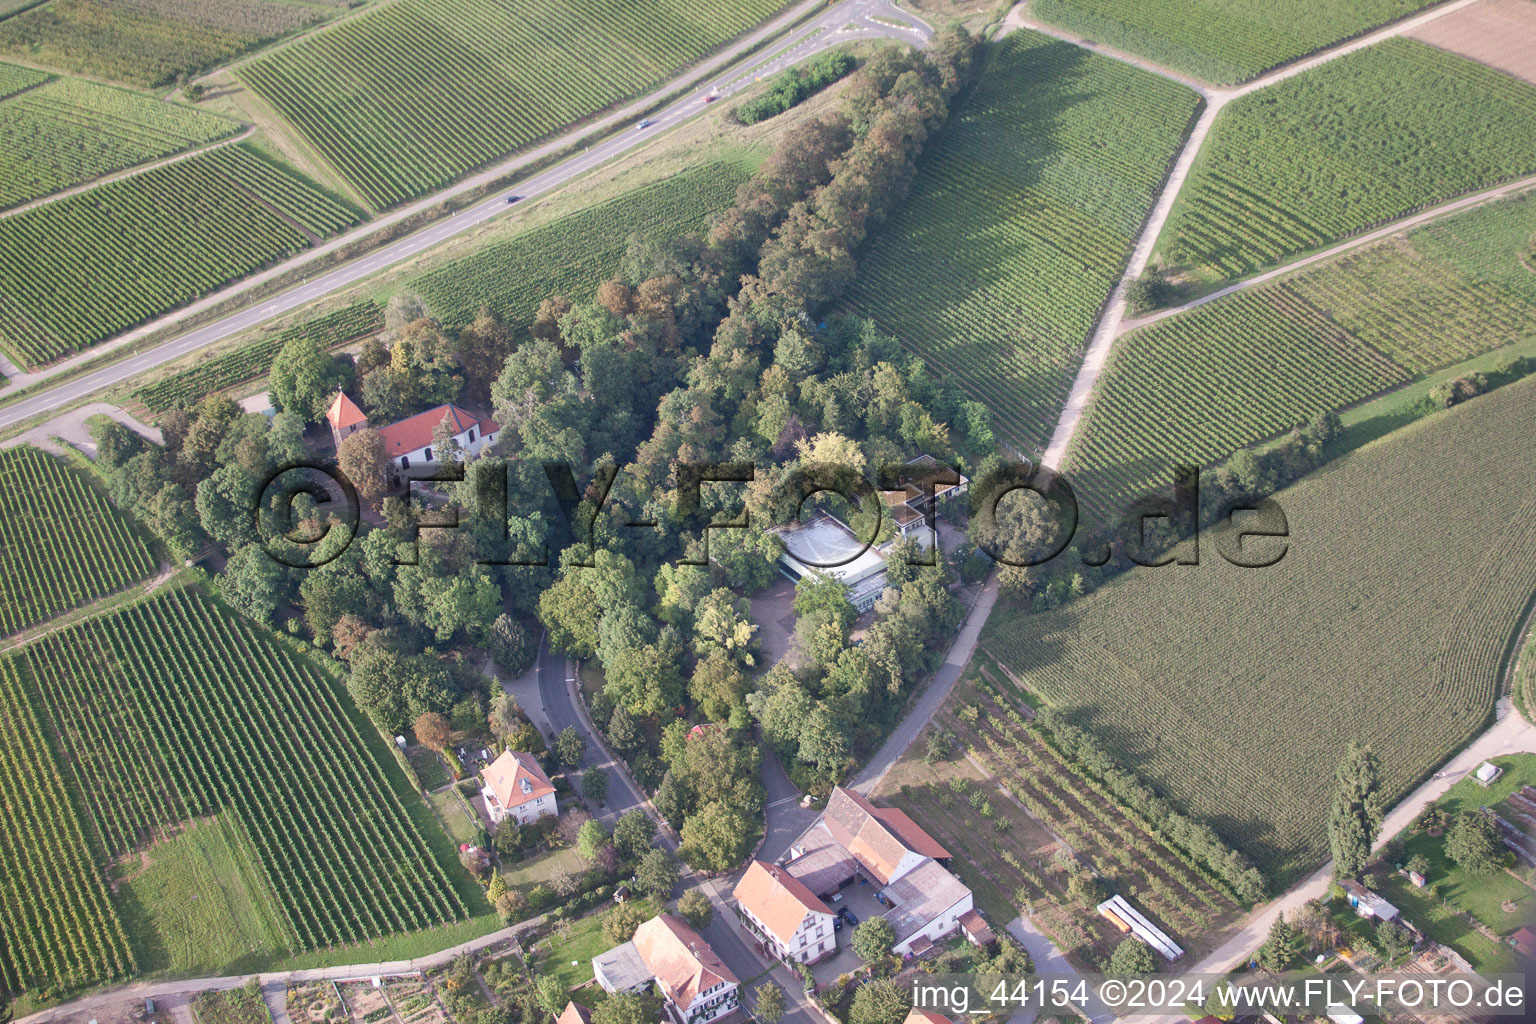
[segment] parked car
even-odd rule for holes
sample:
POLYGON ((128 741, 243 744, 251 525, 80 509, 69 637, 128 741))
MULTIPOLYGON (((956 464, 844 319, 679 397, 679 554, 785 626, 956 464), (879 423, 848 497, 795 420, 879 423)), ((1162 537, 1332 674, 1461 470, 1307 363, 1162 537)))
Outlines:
POLYGON ((856 927, 859 923, 858 918, 850 908, 844 906, 839 913, 840 917, 847 922, 850 927, 856 927))
POLYGON ((844 923, 841 917, 834 917, 834 931, 840 931, 843 927, 844 923))

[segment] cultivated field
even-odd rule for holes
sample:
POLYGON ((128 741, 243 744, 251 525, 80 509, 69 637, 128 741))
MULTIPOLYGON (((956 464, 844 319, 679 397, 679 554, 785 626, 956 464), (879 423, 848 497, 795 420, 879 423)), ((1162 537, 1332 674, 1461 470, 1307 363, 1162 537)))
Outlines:
POLYGON ((1527 0, 1483 0, 1481 2, 1430 22, 1409 33, 1412 37, 1500 69, 1536 84, 1536 47, 1531 44, 1536 38, 1536 5, 1527 0))
POLYGON ((1536 116, 1536 88, 1484 66, 1412 40, 1391 39, 1232 102, 1217 119, 1158 243, 1158 250, 1175 270, 1188 270, 1201 280, 1218 281, 1240 276, 1450 198, 1502 180, 1536 172, 1536 135, 1526 130, 1536 116))
POLYGON ((46 80, 50 77, 47 73, 13 64, 0 63, 0 100, 46 80))
POLYGON ((1202 936, 1232 918, 1240 907, 1216 879, 1171 846, 1142 818, 1115 801, 1102 786, 1088 780, 1030 721, 1032 713, 995 668, 982 677, 972 670, 935 719, 935 726, 953 735, 953 755, 928 766, 915 745, 882 784, 880 798, 902 808, 955 854, 955 865, 997 924, 1025 912, 1065 950, 1087 965, 1108 957, 1122 934, 1067 892, 1068 879, 1079 872, 1094 871, 1118 892, 1135 894, 1134 901, 1184 944, 1203 944, 1202 936))
POLYGON ((298 337, 308 337, 328 348, 377 332, 383 328, 383 308, 370 300, 362 300, 211 359, 134 391, 132 396, 156 414, 176 407, 191 408, 208 395, 267 374, 276 355, 287 342, 298 337))
MULTIPOLYGON (((269 909, 291 950, 311 949, 430 927, 468 916, 463 899, 401 800, 414 799, 403 780, 384 773, 376 739, 369 743, 331 684, 230 611, 193 589, 175 587, 127 608, 85 621, 24 648, 14 661, 46 709, 61 761, 87 824, 90 843, 102 861, 133 856, 160 841, 179 843, 184 824, 216 814, 240 847, 254 849, 254 861, 241 867, 252 890, 275 894, 269 909)), ((185 937, 163 936, 168 947, 185 937)))
POLYGON ((58 79, 0 103, 0 208, 12 206, 140 163, 240 133, 240 123, 128 91, 75 79, 58 79))
POLYGON ((1254 77, 1259 73, 1432 5, 1437 0, 1294 0, 1281 4, 1257 0, 1037 0, 1029 5, 1033 14, 1043 20, 1215 83, 1234 83, 1254 77))
POLYGON ((1017 31, 1002 43, 973 93, 924 162, 908 199, 862 255, 848 305, 893 332, 932 366, 988 405, 1000 434, 1015 443, 1043 442, 1055 420, 1095 319, 1124 266, 1133 243, 1198 101, 1193 91, 1146 72, 1033 32, 1017 31))
POLYGON ((0 52, 60 69, 151 88, 172 85, 180 75, 198 73, 225 62, 263 43, 320 21, 336 12, 334 5, 271 0, 52 0, 0 22, 0 52))
POLYGON ((0 250, 8 255, 0 267, 0 345, 26 366, 37 366, 70 354, 195 299, 213 289, 306 248, 311 243, 357 221, 355 213, 237 144, 162 166, 0 220, 0 250))
POLYGON ((384 208, 444 186, 467 172, 627 98, 638 96, 782 8, 785 0, 729 0, 704 6, 676 0, 635 4, 617 0, 460 0, 401 0, 328 29, 241 67, 237 75, 270 104, 374 207, 384 208))
POLYGON ((1087 597, 1039 615, 994 614, 982 641, 1029 688, 1091 730, 1103 743, 1283 882, 1326 857, 1325 827, 1334 766, 1351 737, 1371 743, 1382 760, 1383 792, 1392 802, 1491 720, 1504 649, 1536 584, 1536 381, 1529 378, 1398 431, 1339 459, 1276 497, 1289 520, 1288 551, 1278 564, 1259 570, 1232 567, 1207 547, 1200 565, 1133 570, 1087 597))
POLYGON ((631 234, 667 239, 689 231, 703 231, 710 217, 732 204, 737 186, 749 176, 749 169, 739 164, 718 162, 690 170, 565 217, 447 263, 409 282, 407 287, 422 296, 435 316, 448 325, 463 325, 473 320, 482 306, 487 306, 516 329, 530 324, 541 300, 555 293, 580 301, 589 298, 600 283, 618 269, 631 234))
POLYGON ((42 996, 128 975, 135 965, 122 928, 92 858, 75 811, 49 749, 48 740, 11 660, 0 661, 0 725, 7 739, 0 746, 0 917, 4 922, 0 952, 0 987, 9 992, 34 991, 42 996))
POLYGON ((1209 465, 1245 446, 1289 430, 1325 410, 1341 408, 1437 368, 1447 366, 1536 333, 1536 274, 1526 266, 1536 226, 1536 194, 1488 204, 1351 252, 1279 281, 1224 297, 1119 338, 1069 456, 1073 480, 1085 509, 1113 517, 1139 496, 1171 487, 1174 464, 1209 465))
POLYGON ((150 576, 156 563, 147 545, 124 517, 74 469, 33 447, 0 449, 0 636, 6 636, 150 576))

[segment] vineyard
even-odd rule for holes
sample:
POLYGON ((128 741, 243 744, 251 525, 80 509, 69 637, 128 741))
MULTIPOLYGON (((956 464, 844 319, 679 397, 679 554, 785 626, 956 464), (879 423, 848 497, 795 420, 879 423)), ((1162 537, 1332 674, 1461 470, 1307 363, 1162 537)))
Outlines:
POLYGON ((0 104, 0 209, 40 197, 118 170, 236 134, 242 127, 236 122, 124 90, 75 79, 57 79, 0 104))
POLYGON ((298 948, 311 949, 426 928, 468 916, 464 903, 402 803, 403 780, 397 789, 329 683, 244 621, 195 590, 172 587, 141 603, 84 622, 22 649, 24 672, 51 716, 61 761, 80 799, 94 849, 108 860, 136 850, 187 819, 220 813, 235 819, 256 851, 260 871, 277 896, 282 918, 298 948))
POLYGON ((1011 33, 917 176, 911 195, 861 257, 858 277, 848 303, 860 313, 874 318, 950 379, 988 404, 1001 435, 1016 442, 1043 441, 1060 408, 1093 323, 1125 265, 1136 236, 1199 101, 1192 91, 1152 74, 1030 31, 1011 33))
POLYGON ((1243 447, 1284 432, 1326 410, 1342 408, 1429 371, 1464 360, 1536 333, 1536 277, 1520 262, 1524 244, 1536 231, 1536 194, 1484 205, 1417 229, 1406 235, 1367 245, 1285 279, 1224 297, 1132 332, 1117 341, 1069 457, 1083 507, 1107 519, 1116 516, 1137 497, 1170 488, 1174 464, 1211 465, 1243 447))
POLYGON ((228 61, 257 46, 333 15, 334 7, 277 0, 51 0, 0 22, 0 51, 56 68, 151 88, 171 86, 181 74, 195 74, 228 61))
POLYGON ((0 343, 20 362, 32 368, 80 350, 195 299, 220 286, 302 250, 318 238, 355 222, 357 215, 306 184, 273 167, 242 144, 218 148, 0 219, 0 248, 8 257, 0 266, 0 343))
POLYGON ((0 99, 6 98, 46 80, 50 77, 47 73, 16 65, 0 63, 0 99))
POLYGON ((0 661, 0 725, 7 737, 0 749, 0 941, 0 992, 36 991, 45 995, 127 976, 136 967, 121 924, 109 900, 101 875, 96 871, 75 810, 63 785, 42 727, 11 661, 0 661))
POLYGON ((1530 417, 1536 382, 1529 378, 1390 434, 1275 496, 1289 519, 1291 537, 1285 558, 1262 571, 1237 568, 1212 554, 1193 567, 1133 570, 1085 598, 1028 618, 996 614, 984 630, 983 642, 1027 688, 1090 728, 1113 753, 1205 820, 1281 883, 1314 866, 1327 855, 1326 823, 1334 766, 1349 738, 1371 743, 1381 760, 1384 797, 1392 803, 1488 722, 1498 690, 1500 657, 1536 584, 1536 421, 1530 417))
POLYGON ((1157 245, 1169 263, 1211 281, 1237 277, 1478 188, 1536 171, 1536 136, 1526 129, 1536 115, 1536 88, 1494 70, 1415 41, 1397 38, 1359 51, 1235 101, 1219 115, 1157 245))
POLYGON ((287 342, 299 337, 309 337, 327 349, 381 330, 383 326, 383 308, 370 300, 363 300, 216 357, 137 390, 133 394, 134 399, 141 402, 154 414, 173 408, 191 408, 208 395, 263 376, 269 371, 274 358, 287 342))
POLYGON ((1184 942, 1194 941, 1238 912, 1238 903, 1207 870, 1167 843, 1144 818, 1120 804, 1061 753, 1046 734, 1032 723, 1033 713, 1001 683, 976 677, 956 690, 934 721, 936 727, 952 738, 952 760, 927 767, 908 759, 896 771, 901 793, 888 796, 955 853, 962 874, 977 874, 1017 912, 1028 912, 1066 950, 1090 962, 1107 957, 1122 935, 1106 921, 1081 907, 1066 891, 1070 876, 1089 870, 1118 892, 1135 892, 1135 902, 1184 942))
POLYGON ((430 192, 489 162, 651 88, 782 8, 785 0, 728 0, 703 6, 678 0, 656 0, 643 4, 612 0, 402 0, 328 29, 241 67, 237 75, 284 117, 371 204, 380 209, 430 192))
POLYGON ((1259 0, 1229 0, 1217 4, 1203 0, 1038 0, 1030 5, 1034 16, 1107 45, 1120 48, 1214 83, 1229 84, 1247 80, 1268 69, 1337 43, 1430 6, 1436 0, 1295 0, 1280 5, 1259 0))
POLYGON ((0 448, 0 636, 7 636, 58 614, 148 577, 156 567, 150 550, 126 519, 74 469, 32 447, 0 448))
POLYGON ((540 300, 556 293, 580 300, 590 297, 599 283, 618 269, 632 233, 661 239, 704 228, 709 217, 732 204, 737 186, 748 177, 747 169, 737 164, 715 163, 684 172, 454 260, 413 280, 409 287, 420 294, 437 317, 451 326, 469 323, 486 305, 512 326, 531 324, 540 300))

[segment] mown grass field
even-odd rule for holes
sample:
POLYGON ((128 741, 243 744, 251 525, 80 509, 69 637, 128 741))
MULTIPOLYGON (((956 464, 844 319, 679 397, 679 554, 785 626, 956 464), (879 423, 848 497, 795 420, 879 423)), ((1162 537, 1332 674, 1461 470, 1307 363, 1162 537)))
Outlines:
POLYGON ((258 971, 277 955, 291 947, 293 941, 276 912, 274 899, 259 871, 251 870, 258 860, 255 849, 232 814, 190 821, 180 832, 146 850, 139 858, 129 858, 115 869, 116 901, 141 973, 166 972, 197 976, 258 971))
POLYGON ((1396 37, 1234 101, 1217 118, 1158 242, 1157 250, 1172 268, 1209 283, 1238 277, 1480 187, 1536 172, 1536 136, 1527 129, 1536 115, 1536 87, 1495 70, 1416 41, 1396 37))
POLYGON ((292 0, 51 0, 0 22, 0 54, 7 53, 55 68, 150 88, 172 85, 181 74, 196 74, 230 60, 257 46, 319 22, 338 12, 336 4, 296 2, 292 0))
POLYGON ((73 353, 195 299, 220 286, 288 256, 357 221, 357 213, 271 164, 240 143, 158 167, 0 219, 0 344, 20 363, 33 368, 73 353))
POLYGON ((1042 20, 1215 83, 1228 84, 1249 79, 1266 70, 1430 6, 1436 0, 1292 0, 1281 5, 1260 0, 1036 0, 1030 5, 1032 14, 1042 20))
POLYGON ((1530 239, 1536 235, 1536 193, 1493 202, 1358 249, 1285 278, 1231 295, 1167 318, 1118 339, 1068 458, 1083 506, 1101 516, 1114 517, 1138 497, 1171 487, 1174 464, 1209 465, 1244 447, 1289 430, 1325 410, 1338 409, 1421 376, 1536 334, 1536 273, 1527 268, 1530 239))
POLYGON ((57 79, 0 103, 0 208, 13 206, 93 179, 103 175, 240 133, 240 123, 121 89, 75 79, 57 79))
POLYGON ((1002 41, 974 91, 930 150, 908 199, 864 251, 847 305, 894 333, 931 365, 988 405, 1000 435, 1016 443, 1044 443, 1064 398, 1094 321, 1123 269, 1141 225, 1198 104, 1197 94, 1168 80, 1031 31, 1017 31, 1002 41))
POLYGON ((148 545, 128 519, 118 512, 84 475, 55 457, 25 446, 0 450, 0 636, 6 636, 152 575, 156 561, 148 545))
MULTIPOLYGON (((440 833, 432 834, 429 813, 333 683, 196 587, 172 586, 143 601, 78 623, 24 648, 3 669, 23 682, 48 725, 63 777, 76 802, 97 869, 118 861, 120 875, 132 876, 124 899, 142 969, 222 959, 250 964, 275 955, 354 944, 385 936, 435 936, 438 926, 466 922, 485 907, 440 833), (205 894, 227 906, 191 910, 176 905, 175 888, 189 879, 220 879, 234 864, 239 873, 205 894), (247 917, 240 930, 205 948, 201 937, 218 930, 224 914, 247 917), (258 903, 260 919, 246 912, 258 903)), ((68 908, 73 895, 56 892, 45 878, 35 885, 39 906, 68 908)), ((80 980, 27 971, 28 988, 80 980)), ((39 940, 45 949, 63 941, 55 932, 39 940)))
POLYGON ((641 95, 785 6, 785 0, 729 0, 704 6, 673 0, 637 4, 623 0, 401 0, 332 27, 238 68, 237 75, 271 106, 373 207, 384 208, 442 187, 474 169, 625 99, 641 95))
POLYGON ((1281 883, 1323 861, 1333 768, 1351 737, 1371 743, 1381 759, 1384 794, 1393 802, 1490 721, 1505 648, 1536 585, 1536 380, 1528 378, 1400 430, 1337 460, 1276 497, 1289 520, 1288 550, 1279 563, 1264 569, 1238 569, 1217 556, 1207 535, 1200 565, 1133 570, 1094 593, 1042 615, 995 614, 986 627, 983 644, 1029 688, 1091 729, 1108 748, 1206 821, 1281 883))
POLYGON ((738 185, 749 177, 751 170, 741 163, 715 162, 631 192, 446 263, 410 281, 406 287, 422 296, 435 316, 448 325, 463 325, 473 320, 482 306, 489 307, 506 323, 519 328, 531 323, 540 301, 554 293, 580 301, 590 297, 602 281, 618 269, 632 234, 661 239, 706 228, 709 217, 731 205, 738 185))

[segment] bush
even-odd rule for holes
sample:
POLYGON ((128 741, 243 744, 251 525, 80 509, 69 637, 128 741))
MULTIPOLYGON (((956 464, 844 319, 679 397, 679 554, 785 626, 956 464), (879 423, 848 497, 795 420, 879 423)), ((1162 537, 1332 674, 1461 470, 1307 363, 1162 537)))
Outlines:
POLYGON ((803 66, 785 71, 764 95, 739 104, 732 113, 741 124, 751 125, 786 111, 850 73, 856 65, 855 58, 845 50, 838 50, 823 55, 803 66))
POLYGON ((677 905, 677 911, 689 925, 697 930, 707 927, 713 916, 713 906, 705 893, 701 889, 693 888, 684 893, 677 905))

